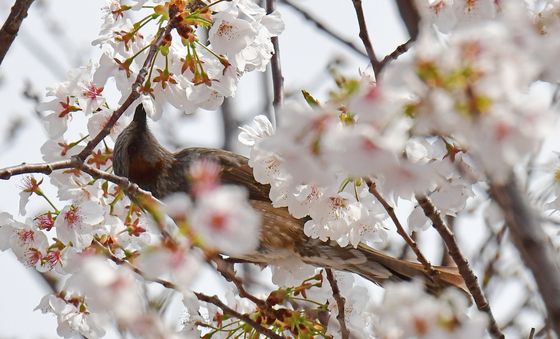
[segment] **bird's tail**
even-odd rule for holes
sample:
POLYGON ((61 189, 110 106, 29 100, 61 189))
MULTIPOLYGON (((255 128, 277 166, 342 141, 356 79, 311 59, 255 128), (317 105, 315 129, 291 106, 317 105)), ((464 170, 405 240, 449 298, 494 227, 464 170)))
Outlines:
POLYGON ((302 256, 303 261, 309 264, 346 271, 358 274, 364 278, 373 282, 379 285, 383 285, 386 281, 407 281, 416 277, 424 279, 427 288, 431 293, 438 294, 442 287, 453 286, 460 289, 468 295, 469 293, 465 283, 457 268, 453 267, 448 267, 434 266, 434 269, 437 273, 437 278, 434 282, 422 264, 399 259, 390 256, 382 252, 361 244, 356 248, 349 246, 345 247, 341 247, 333 241, 323 242, 316 240, 313 245, 315 252, 310 256, 302 256))

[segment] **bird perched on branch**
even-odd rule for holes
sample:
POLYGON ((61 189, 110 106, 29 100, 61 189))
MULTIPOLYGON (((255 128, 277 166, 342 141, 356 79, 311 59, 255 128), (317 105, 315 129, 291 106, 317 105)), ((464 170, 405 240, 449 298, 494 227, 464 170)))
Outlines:
POLYGON ((466 290, 464 281, 455 268, 447 267, 434 267, 438 277, 434 282, 421 264, 395 258, 362 244, 355 248, 351 246, 341 247, 334 241, 324 241, 309 238, 304 234, 303 227, 306 219, 297 219, 290 215, 286 208, 274 208, 269 198, 270 187, 259 183, 255 180, 247 158, 225 150, 202 148, 188 148, 175 153, 170 152, 160 145, 148 128, 145 111, 141 103, 136 109, 133 121, 119 136, 116 142, 113 155, 113 166, 115 174, 126 177, 158 198, 162 198, 174 192, 185 192, 190 194, 192 186, 187 175, 190 165, 197 160, 208 158, 218 162, 221 166, 221 183, 243 186, 248 190, 250 203, 262 216, 261 234, 255 234, 260 240, 258 248, 255 252, 244 256, 239 259, 261 264, 268 264, 276 260, 297 256, 304 262, 315 266, 353 272, 377 284, 382 284, 387 281, 409 280, 415 277, 425 278, 428 289, 433 292, 437 292, 441 286, 451 285, 466 290))

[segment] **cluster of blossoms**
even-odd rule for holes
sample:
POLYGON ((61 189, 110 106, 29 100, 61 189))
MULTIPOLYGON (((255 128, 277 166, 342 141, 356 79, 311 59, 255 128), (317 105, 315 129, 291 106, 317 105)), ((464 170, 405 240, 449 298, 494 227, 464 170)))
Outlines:
MULTIPOLYGON (((326 337, 331 336, 335 338, 340 336, 340 326, 337 318, 338 312, 337 301, 333 296, 332 288, 327 281, 324 271, 315 269, 311 267, 305 267, 305 274, 295 276, 290 274, 274 275, 273 279, 279 288, 267 293, 266 299, 267 304, 274 307, 274 317, 267 320, 277 332, 288 337, 326 337)), ((344 305, 344 315, 348 330, 352 333, 359 333, 366 337, 374 337, 373 327, 375 320, 373 312, 374 304, 363 296, 369 292, 364 286, 359 285, 351 274, 345 273, 336 273, 335 277, 346 301, 344 305)), ((218 318, 217 326, 211 334, 233 335, 240 330, 238 319, 225 316, 221 310, 212 305, 203 305, 193 300, 193 297, 186 296, 183 301, 187 309, 186 328, 192 328, 200 337, 200 331, 195 330, 195 322, 215 323, 218 318)), ((272 316, 264 313, 245 299, 237 297, 234 291, 229 291, 225 294, 229 306, 242 313, 249 314, 256 319, 272 316)))
MULTIPOLYGON (((139 88, 141 102, 152 119, 157 120, 161 115, 165 105, 169 104, 184 112, 193 112, 199 109, 217 109, 225 98, 234 95, 239 77, 250 71, 264 71, 273 53, 271 37, 276 36, 284 29, 278 11, 267 15, 264 9, 247 0, 205 2, 201 0, 175 0, 171 1, 134 1, 131 5, 118 1, 112 1, 104 8, 105 18, 99 38, 93 42, 101 49, 101 56, 87 66, 68 73, 67 80, 47 90, 49 100, 39 108, 47 115, 45 121, 50 140, 41 148, 47 162, 77 153, 78 142, 67 142, 64 138, 69 122, 79 114, 86 116, 89 135, 92 139, 106 123, 113 110, 126 99, 137 76, 148 60, 148 74, 139 88), (167 25, 172 27, 170 33, 164 36, 163 42, 151 59, 146 60, 150 46, 167 25), (105 96, 105 87, 114 84, 121 96, 115 103, 110 103, 105 96), (199 37, 200 28, 209 30, 207 41, 199 37), (138 21, 132 20, 138 15, 144 18, 138 21)), ((122 119, 111 129, 111 136, 115 139, 127 120, 122 119)))
POLYGON ((485 315, 478 311, 468 316, 467 313, 468 305, 464 297, 457 290, 447 290, 444 295, 437 298, 431 295, 426 294, 422 283, 416 281, 411 283, 387 284, 383 302, 377 306, 376 333, 378 338, 390 339, 407 338, 455 338, 459 339, 476 338, 483 338, 487 320, 485 315))
POLYGON ((261 221, 261 216, 253 210, 248 201, 248 193, 245 188, 233 185, 219 185, 220 167, 216 162, 208 160, 201 160, 192 164, 188 174, 194 183, 192 200, 186 193, 176 193, 164 199, 167 214, 181 226, 190 227, 200 237, 202 242, 208 246, 216 249, 221 253, 232 256, 237 256, 255 251, 259 243, 259 236, 261 221))
MULTIPOLYGON (((70 337, 79 334, 92 338, 103 337, 108 323, 115 321, 121 327, 134 329, 142 324, 149 332, 158 329, 160 319, 157 313, 150 313, 139 287, 142 283, 164 279, 179 288, 178 292, 188 293, 188 287, 205 258, 205 252, 193 248, 193 244, 212 254, 214 249, 232 256, 254 251, 258 244, 260 217, 250 206, 243 188, 219 184, 219 166, 206 160, 192 165, 190 174, 194 184, 194 201, 183 193, 166 198, 164 207, 150 208, 150 201, 137 205, 126 198, 119 188, 105 183, 100 196, 77 199, 60 210, 49 211, 23 223, 17 221, 8 213, 0 213, 0 250, 11 249, 21 262, 42 272, 52 271, 68 277, 59 294, 45 296, 37 309, 57 315, 59 336, 70 337), (174 219, 164 226, 171 238, 162 237, 160 226, 142 212, 139 206, 152 210, 156 220, 163 217, 162 211, 174 219)), ((29 176, 25 181, 29 186, 26 192, 48 199, 41 189, 41 183, 29 176)), ((157 336, 169 337, 171 329, 164 326, 159 331, 157 336)))
MULTIPOLYGON (((546 74, 549 65, 535 55, 537 47, 550 48, 548 34, 542 35, 523 4, 502 5, 492 21, 463 21, 444 42, 437 31, 426 26, 409 60, 388 66, 376 83, 365 74, 360 81, 346 81, 331 101, 323 105, 306 95, 310 107, 287 104, 280 113, 282 117, 281 124, 275 132, 259 117, 251 128, 245 128, 240 141, 252 147, 250 163, 254 168, 256 180, 271 185, 270 197, 276 207, 287 206, 291 214, 297 217, 311 216, 304 228, 309 237, 335 240, 342 246, 386 239, 386 231, 382 225, 384 216, 364 182, 370 180, 376 184, 382 194, 393 199, 414 201, 415 195, 429 195, 441 213, 453 216, 464 208, 468 198, 473 196, 472 185, 486 179, 495 182, 507 180, 511 168, 519 164, 537 149, 541 141, 545 138, 553 120, 548 104, 530 91, 530 86, 546 74)), ((411 230, 425 229, 429 222, 418 207, 409 217, 411 230)), ((445 6, 465 7, 466 1, 432 4, 431 11, 440 10, 445 6)), ((472 16, 479 6, 497 6, 493 1, 480 1, 467 11, 472 16)), ((549 23, 547 29, 552 30, 555 26, 549 23)))

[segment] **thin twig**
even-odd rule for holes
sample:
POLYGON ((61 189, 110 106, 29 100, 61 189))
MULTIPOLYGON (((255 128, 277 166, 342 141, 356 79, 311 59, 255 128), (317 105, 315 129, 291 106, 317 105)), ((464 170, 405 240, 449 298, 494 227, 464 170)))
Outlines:
POLYGON ((560 337, 560 266, 557 256, 550 239, 544 230, 537 215, 524 194, 520 190, 516 178, 512 173, 510 179, 505 184, 491 184, 490 189, 492 197, 502 209, 511 237, 526 265, 532 272, 547 310, 549 320, 554 331, 560 337))
POLYGON ((225 97, 220 109, 221 113, 223 128, 223 134, 224 140, 223 145, 223 149, 231 151, 232 147, 233 136, 236 132, 237 124, 233 110, 232 99, 225 97))
POLYGON ((139 89, 148 73, 148 70, 158 50, 164 39, 170 32, 172 28, 172 24, 170 22, 166 27, 161 29, 156 36, 156 38, 149 49, 148 53, 143 65, 138 74, 136 79, 131 88, 131 92, 118 109, 114 111, 103 128, 94 138, 90 140, 82 151, 74 157, 83 163, 85 160, 99 143, 103 139, 109 134, 111 129, 120 117, 128 108, 140 95, 139 89))
POLYGON ((257 306, 266 312, 269 306, 265 301, 258 298, 246 291, 241 280, 236 276, 234 271, 231 269, 231 265, 220 257, 217 255, 208 260, 215 262, 216 266, 216 270, 228 281, 233 283, 235 285, 239 292, 240 297, 246 298, 253 302, 257 306))
POLYGON ((419 248, 416 242, 405 230, 395 213, 394 209, 381 195, 377 189, 375 183, 368 179, 369 192, 370 191, 382 205, 391 219, 395 225, 397 229, 397 233, 405 240, 408 245, 414 252, 419 262, 423 265, 427 272, 429 277, 436 286, 442 287, 441 286, 438 272, 434 269, 432 265, 419 248))
MULTIPOLYGON (((409 244, 405 242, 402 246, 399 252, 400 253, 398 257, 400 259, 405 259, 409 258, 409 253, 411 249, 410 245, 409 244)), ((413 231, 410 234, 410 236, 416 243, 417 239, 417 233, 413 231)))
POLYGON ((33 270, 41 279, 48 288, 51 293, 55 294, 58 292, 57 289, 57 285, 59 281, 59 280, 56 275, 52 272, 40 272, 36 270, 33 270))
POLYGON ((198 292, 194 292, 195 296, 201 301, 213 304, 221 309, 225 313, 238 319, 239 319, 253 327, 257 332, 267 337, 277 339, 282 339, 283 337, 275 333, 271 330, 262 326, 262 325, 251 319, 248 315, 239 313, 226 305, 216 296, 209 296, 198 292))
MULTIPOLYGON (((270 91, 271 86, 272 88, 272 80, 267 71, 260 74, 262 83, 261 90, 263 101, 262 111, 264 114, 272 124, 275 129, 277 125, 276 125, 274 108, 272 105, 272 97, 270 91)), ((237 123, 241 126, 250 122, 245 118, 237 123)), ((252 119, 254 115, 251 115, 250 118, 252 119)))
POLYGON ((326 277, 330 284, 333 292, 333 296, 336 301, 338 310, 337 321, 338 319, 341 328, 340 333, 342 339, 346 339, 350 338, 350 333, 346 325, 345 318, 345 298, 341 294, 337 282, 331 269, 325 269, 326 273, 326 277))
POLYGON ((61 170, 74 168, 82 171, 97 179, 103 179, 114 183, 120 186, 123 190, 127 194, 149 212, 158 226, 163 237, 172 241, 171 235, 167 232, 165 219, 159 216, 160 206, 160 202, 152 196, 150 192, 143 190, 136 184, 129 181, 127 177, 122 177, 97 169, 96 168, 80 162, 77 158, 73 157, 72 159, 47 163, 33 164, 26 164, 0 169, 0 179, 9 180, 12 176, 33 173, 39 173, 47 175, 56 170, 61 170))
POLYGON ((11 46, 17 35, 21 25, 23 21, 27 15, 28 11, 34 0, 16 0, 14 4, 8 17, 0 30, 0 64, 2 63, 4 58, 11 46))
POLYGON ((135 184, 131 182, 126 178, 115 175, 99 170, 94 167, 79 162, 73 159, 57 161, 56 162, 33 164, 26 164, 0 169, 0 179, 7 180, 13 176, 18 175, 34 173, 38 173, 47 175, 56 170, 61 170, 75 168, 79 169, 97 179, 103 179, 114 183, 120 186, 126 192, 133 196, 137 194, 150 195, 152 194, 142 190, 135 184))
MULTIPOLYGON (((278 37, 272 37, 271 39, 274 49, 274 53, 271 60, 271 70, 273 82, 273 91, 274 95, 273 100, 273 106, 276 113, 283 103, 283 85, 284 79, 282 74, 281 67, 279 47, 278 37)), ((266 8, 267 14, 274 12, 276 8, 275 0, 266 0, 266 8)))
POLYGON ((410 37, 412 40, 416 40, 419 32, 420 15, 419 14, 414 1, 408 0, 395 0, 401 17, 406 27, 410 37))
POLYGON ((396 49, 392 52, 384 57, 382 61, 379 64, 379 71, 381 71, 389 62, 397 60, 400 56, 408 51, 413 44, 415 40, 409 39, 408 41, 396 47, 396 49))
POLYGON ((359 46, 355 45, 352 41, 345 39, 339 35, 334 31, 321 22, 320 19, 314 17, 308 12, 299 6, 295 4, 289 0, 281 0, 281 3, 291 8, 303 16, 307 21, 311 22, 321 31, 325 33, 331 37, 335 40, 341 43, 359 55, 365 58, 368 58, 368 56, 359 46))
MULTIPOLYGON (((442 242, 442 253, 440 261, 442 266, 455 266, 455 264, 453 260, 449 254, 449 252, 443 241, 442 242)), ((452 233, 454 231, 455 221, 455 217, 447 215, 446 217, 447 221, 447 224, 449 228, 452 233)))
POLYGON ((258 298, 252 294, 247 291, 243 285, 243 282, 236 275, 232 268, 233 264, 226 261, 219 255, 212 255, 208 260, 208 262, 214 262, 216 265, 215 269, 228 281, 233 283, 236 287, 239 293, 239 296, 247 299, 254 303, 270 320, 277 319, 277 317, 274 313, 274 309, 264 300, 258 298))
POLYGON ((377 77, 381 69, 380 67, 381 65, 376 56, 367 30, 367 26, 362 6, 362 0, 351 0, 354 6, 358 21, 359 27, 359 36, 363 43, 365 48, 371 64, 377 77))
POLYGON ((417 196, 416 198, 424 213, 432 222, 433 227, 438 231, 445 243, 450 255, 458 266, 458 269, 466 284, 479 310, 485 312, 489 319, 489 333, 496 338, 506 338, 498 326, 488 302, 478 282, 478 279, 460 249, 454 235, 447 226, 441 216, 427 196, 417 196))
POLYGON ((0 179, 7 180, 11 178, 12 176, 17 175, 32 173, 51 174, 54 170, 58 170, 72 168, 77 164, 73 161, 69 159, 68 160, 64 160, 47 163, 33 164, 26 164, 24 163, 20 165, 0 169, 0 179))
POLYGON ((533 339, 535 335, 536 330, 535 328, 531 328, 531 330, 529 334, 528 339, 533 339))

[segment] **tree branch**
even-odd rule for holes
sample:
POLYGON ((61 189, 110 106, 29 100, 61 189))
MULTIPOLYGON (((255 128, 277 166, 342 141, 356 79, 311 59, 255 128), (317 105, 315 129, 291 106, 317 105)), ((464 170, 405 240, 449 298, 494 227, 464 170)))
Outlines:
POLYGON ((526 266, 531 270, 547 310, 550 323, 556 334, 560 337, 560 267, 557 254, 553 247, 550 239, 543 229, 538 217, 525 196, 520 190, 514 175, 512 173, 509 181, 504 184, 491 184, 490 191, 493 198, 501 208, 512 239, 521 255, 526 266))
POLYGON ((331 269, 325 269, 327 279, 330 283, 333 294, 334 299, 336 300, 338 311, 337 319, 339 322, 341 330, 341 339, 350 339, 350 333, 346 325, 345 318, 345 298, 341 294, 337 282, 331 269))
POLYGON ((392 52, 384 57, 382 61, 379 64, 379 71, 381 71, 389 62, 397 60, 400 56, 408 51, 412 46, 414 42, 414 40, 410 39, 408 41, 396 47, 396 49, 392 52))
POLYGON ((231 268, 231 264, 222 259, 219 255, 216 255, 209 259, 209 260, 214 262, 216 265, 216 270, 228 281, 233 283, 239 292, 239 296, 243 298, 247 298, 264 311, 265 311, 270 307, 265 301, 258 298, 253 295, 246 290, 241 281, 235 274, 235 273, 231 268))
POLYGON ((395 0, 401 17, 406 27, 410 37, 414 41, 417 37, 419 32, 419 28, 420 16, 416 7, 414 1, 408 0, 395 0))
POLYGON ((252 327, 259 333, 267 337, 275 339, 282 339, 283 337, 275 333, 271 330, 264 327, 252 319, 246 314, 242 314, 232 309, 226 305, 216 296, 209 296, 198 292, 194 292, 195 296, 201 301, 207 302, 213 304, 221 309, 224 313, 239 319, 248 324, 252 327))
POLYGON ((235 133, 237 126, 237 122, 233 110, 232 103, 233 103, 231 98, 225 98, 221 106, 221 113, 223 128, 223 134, 224 140, 223 145, 223 149, 230 151, 232 150, 232 146, 233 136, 235 133))
POLYGON ((126 178, 111 174, 73 159, 72 159, 53 162, 34 164, 26 164, 0 169, 0 179, 7 180, 16 175, 38 173, 47 175, 52 173, 53 171, 74 168, 79 169, 97 179, 103 179, 114 183, 118 185, 131 196, 135 196, 136 194, 149 195, 151 196, 151 193, 141 189, 135 184, 131 182, 126 178))
POLYGON ((18 33, 23 20, 27 17, 28 11, 34 0, 16 0, 7 19, 0 30, 0 64, 2 63, 5 56, 10 48, 18 33))
POLYGON ((424 213, 432 222, 433 226, 438 232, 444 241, 450 255, 458 266, 458 269, 466 284, 479 310, 485 312, 489 319, 489 326, 488 330, 491 335, 496 338, 505 338, 497 324, 487 300, 483 292, 478 283, 478 279, 460 249, 454 235, 444 222, 441 216, 427 196, 417 196, 416 198, 424 213))
MULTIPOLYGON (((274 95, 273 100, 273 106, 276 112, 282 106, 283 102, 284 93, 283 92, 283 83, 284 79, 282 74, 281 67, 278 37, 272 37, 271 41, 274 47, 274 53, 271 60, 271 68, 273 83, 273 91, 274 95)), ((275 0, 266 0, 266 8, 267 14, 273 13, 276 8, 275 0)))
POLYGON ((433 283, 440 287, 441 287, 439 276, 437 271, 433 267, 429 261, 424 255, 419 248, 415 240, 407 233, 397 217, 392 206, 383 198, 377 189, 375 183, 368 179, 367 185, 368 183, 369 190, 376 198, 380 202, 395 225, 397 229, 397 233, 402 237, 415 254, 418 260, 424 267, 428 273, 429 277, 433 283))
POLYGON ((332 38, 337 41, 343 44, 356 53, 362 57, 368 58, 368 55, 360 49, 360 47, 356 45, 352 42, 343 38, 335 32, 320 21, 320 19, 314 17, 302 8, 288 0, 281 0, 281 3, 291 8, 303 16, 307 21, 311 22, 321 31, 325 33, 332 38))
POLYGON ((367 24, 366 24, 361 0, 351 0, 354 6, 358 21, 359 27, 359 36, 363 43, 373 69, 377 77, 381 69, 380 66, 381 66, 375 54, 367 29, 367 24))
POLYGON ((72 160, 68 159, 70 160, 65 160, 47 163, 35 164, 26 164, 24 163, 20 165, 0 169, 0 179, 7 180, 13 177, 11 176, 31 173, 50 174, 55 170, 66 169, 75 167, 76 163, 72 160))

